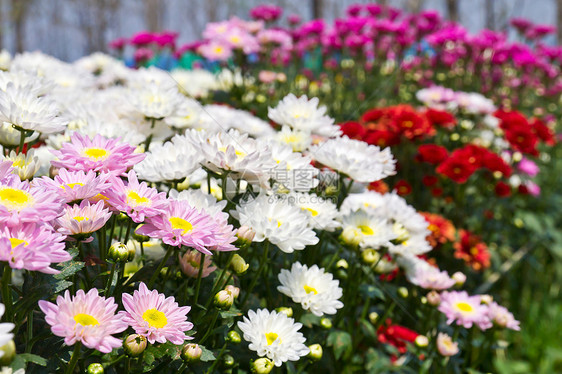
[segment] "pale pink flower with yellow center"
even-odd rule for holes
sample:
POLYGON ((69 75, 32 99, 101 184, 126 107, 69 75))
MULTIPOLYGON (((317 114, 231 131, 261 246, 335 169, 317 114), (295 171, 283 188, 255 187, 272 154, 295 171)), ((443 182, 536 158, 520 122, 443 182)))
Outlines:
POLYGON ((225 61, 232 57, 233 53, 231 47, 222 42, 213 41, 202 45, 198 48, 198 52, 205 58, 209 60, 216 61, 225 61))
POLYGON ((55 223, 58 228, 57 231, 68 236, 72 236, 77 240, 88 242, 94 239, 90 235, 90 234, 102 228, 111 216, 111 212, 108 209, 104 208, 104 201, 99 201, 95 204, 90 204, 90 201, 84 200, 78 205, 76 204, 71 207, 67 207, 63 215, 55 220, 55 223))
POLYGON ((39 306, 45 315, 45 320, 49 324, 54 335, 64 338, 65 344, 70 346, 80 341, 88 348, 95 349, 103 353, 108 353, 122 345, 122 341, 112 336, 125 330, 127 325, 115 312, 118 307, 113 297, 107 299, 98 295, 97 289, 91 289, 86 295, 83 290, 79 290, 75 296, 71 297, 69 291, 65 292, 64 297, 58 296, 55 304, 44 300, 39 301, 39 306))
POLYGON ((160 193, 154 188, 148 187, 145 182, 139 183, 135 172, 131 169, 128 174, 128 183, 126 184, 119 178, 114 178, 112 188, 107 191, 108 203, 114 208, 129 215, 134 222, 139 223, 143 222, 146 217, 151 217, 163 213, 168 203, 165 193, 160 193))
POLYGON ((452 356, 456 355, 459 351, 458 344, 457 342, 453 342, 450 336, 444 333, 439 333, 437 339, 437 348, 440 354, 444 356, 452 356))
POLYGON ((123 175, 131 168, 145 158, 145 154, 141 153, 135 153, 135 147, 125 143, 121 142, 117 139, 108 139, 98 134, 92 140, 86 135, 75 132, 72 136, 70 142, 63 144, 60 150, 55 150, 51 152, 59 159, 51 162, 52 165, 59 168, 65 168, 71 171, 85 171, 106 172, 115 175, 123 175))
MULTIPOLYGON (((186 276, 194 278, 198 277, 201 260, 201 253, 198 251, 192 251, 188 250, 183 256, 179 254, 179 261, 180 267, 182 271, 186 276)), ((206 277, 216 270, 216 266, 212 266, 212 262, 210 257, 205 257, 203 264, 202 279, 206 277)))
POLYGON ((128 324, 134 329, 136 333, 147 338, 152 345, 156 342, 163 343, 167 341, 177 345, 182 343, 191 338, 184 333, 193 328, 193 324, 187 321, 187 314, 191 308, 190 306, 179 307, 173 296, 166 298, 164 294, 159 294, 157 290, 149 291, 145 284, 141 282, 138 291, 134 291, 133 295, 123 294, 123 305, 126 310, 118 313, 122 321, 128 324))
POLYGON ((506 308, 497 304, 497 303, 492 301, 488 306, 488 315, 491 320, 495 324, 500 327, 511 329, 516 331, 520 331, 520 322, 514 318, 513 314, 506 308))
POLYGON ((83 172, 85 171, 72 171, 62 168, 54 178, 44 177, 38 179, 36 183, 46 189, 58 195, 67 203, 74 202, 78 202, 82 200, 92 198, 111 186, 107 179, 111 174, 104 173, 99 175, 93 171, 83 172))
POLYGON ((457 325, 460 325, 466 328, 471 328, 475 324, 482 330, 489 329, 492 325, 488 316, 488 305, 482 304, 480 295, 470 296, 464 291, 456 291, 448 292, 446 291, 441 294, 441 302, 438 308, 438 310, 447 316, 447 324, 452 324, 455 320, 457 325))

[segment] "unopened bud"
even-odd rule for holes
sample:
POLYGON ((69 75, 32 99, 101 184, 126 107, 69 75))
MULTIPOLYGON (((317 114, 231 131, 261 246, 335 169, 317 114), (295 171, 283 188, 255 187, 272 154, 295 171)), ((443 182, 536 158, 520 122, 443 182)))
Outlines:
POLYGON ((441 301, 441 297, 439 293, 437 291, 433 290, 426 295, 428 303, 433 306, 437 306, 439 305, 441 301))
POLYGON ((489 304, 493 302, 493 297, 491 295, 485 294, 484 295, 480 295, 481 301, 481 303, 489 305, 487 304, 489 304))
POLYGON ((462 286, 466 281, 466 275, 461 272, 456 272, 452 275, 452 279, 456 281, 455 285, 458 286, 462 286))
POLYGON ((131 334, 124 340, 123 345, 124 350, 128 355, 132 357, 136 357, 143 353, 147 346, 147 341, 146 337, 136 334, 131 334))
POLYGON ((276 309, 277 312, 285 314, 287 317, 291 318, 293 315, 293 309, 290 307, 280 307, 276 309))
POLYGON ((5 366, 7 366, 12 362, 16 355, 16 348, 13 339, 6 344, 2 346, 0 346, 0 367, 5 366))
POLYGON ((321 359, 323 354, 323 350, 321 345, 319 344, 313 344, 308 347, 310 350, 310 351, 307 357, 314 361, 317 361, 321 359))
POLYGON ((191 343, 187 343, 183 348, 181 353, 181 357, 185 362, 189 363, 196 362, 200 360, 202 354, 202 350, 199 346, 198 344, 191 343))
POLYGON ((249 266, 241 256, 237 254, 234 254, 234 255, 231 262, 231 266, 234 272, 238 275, 242 275, 248 270, 249 266))
POLYGON ((127 262, 129 258, 129 250, 126 245, 120 242, 115 242, 109 249, 108 254, 108 258, 114 262, 127 262))
POLYGON ((243 225, 237 231, 236 235, 238 239, 236 244, 240 248, 248 247, 252 242, 255 236, 256 232, 251 228, 249 226, 243 225))
POLYGON ((132 234, 133 239, 139 242, 143 242, 141 243, 148 242, 150 239, 150 237, 140 234, 137 233, 137 230, 143 226, 143 224, 140 225, 139 224, 133 232, 133 236, 132 234))
POLYGON ((371 312, 368 316, 369 319, 372 324, 375 324, 379 318, 379 314, 376 312, 371 312))
POLYGON ((369 265, 375 264, 380 259, 380 255, 379 254, 376 250, 370 248, 365 250, 361 252, 363 262, 364 262, 369 265))
POLYGON ((101 363, 91 363, 87 368, 87 374, 102 374, 104 373, 104 369, 101 363))
POLYGON ((331 329, 333 325, 331 319, 327 318, 322 318, 320 321, 320 326, 325 329, 331 329))
POLYGON ((237 331, 233 330, 232 330, 228 332, 227 337, 227 341, 228 341, 234 344, 238 344, 241 342, 241 338, 239 333, 237 331))
POLYGON ((423 348, 427 347, 429 343, 429 339, 425 336, 424 335, 420 335, 415 338, 415 343, 418 347, 423 348))
POLYGON ((227 354, 223 356, 223 358, 222 365, 227 368, 230 368, 234 366, 235 362, 234 356, 227 354))
POLYGON ((338 268, 348 269, 349 265, 347 261, 345 259, 341 259, 337 261, 336 266, 338 268))
POLYGON ((231 292, 230 292, 226 290, 221 290, 215 295, 214 300, 214 304, 217 308, 221 309, 226 310, 230 309, 234 301, 234 297, 231 292))
POLYGON ((272 370, 274 366, 273 362, 267 358, 261 358, 256 360, 251 363, 251 370, 253 373, 260 374, 269 374, 272 370))
POLYGON ((236 287, 232 285, 227 285, 225 288, 225 290, 231 293, 235 299, 238 298, 240 292, 240 288, 236 287))
POLYGON ((425 305, 428 302, 427 297, 423 296, 420 298, 420 302, 425 305))
POLYGON ((397 291, 398 295, 403 298, 407 298, 409 294, 408 289, 405 287, 399 287, 397 291))

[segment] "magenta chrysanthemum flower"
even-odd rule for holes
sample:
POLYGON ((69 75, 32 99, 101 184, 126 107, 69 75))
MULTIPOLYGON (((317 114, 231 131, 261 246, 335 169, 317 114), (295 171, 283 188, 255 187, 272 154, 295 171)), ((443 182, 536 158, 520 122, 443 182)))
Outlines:
POLYGON ((108 209, 104 208, 104 201, 99 201, 95 204, 90 204, 90 201, 84 200, 78 205, 76 204, 71 207, 67 207, 62 216, 55 220, 56 226, 58 227, 57 231, 68 236, 74 236, 76 240, 89 241, 94 239, 89 237, 90 234, 102 228, 111 216, 111 212, 108 209))
POLYGON ((9 263, 10 267, 17 269, 26 269, 32 271, 39 271, 44 273, 55 274, 59 272, 49 266, 53 263, 59 263, 68 261, 72 258, 69 253, 65 251, 64 236, 52 231, 46 226, 41 225, 34 223, 24 223, 11 227, 5 227, 0 230, 0 261, 5 261, 9 263))
POLYGON ((14 225, 20 222, 28 222, 49 221, 57 217, 60 213, 62 209, 61 203, 57 196, 39 187, 32 186, 26 181, 21 181, 17 178, 7 183, 0 183, 0 221, 9 225, 14 225))
POLYGON ((78 202, 82 200, 92 198, 111 186, 108 180, 110 174, 104 173, 99 175, 92 171, 85 172, 83 171, 69 171, 63 168, 59 170, 59 174, 52 179, 47 177, 40 178, 37 183, 53 193, 57 194, 67 203, 74 202, 78 202))
POLYGON ((123 304, 126 311, 121 311, 119 315, 125 323, 129 324, 135 331, 138 334, 146 337, 151 344, 156 342, 163 343, 169 341, 174 344, 182 344, 184 341, 192 338, 184 334, 193 328, 193 324, 187 321, 187 314, 191 309, 189 306, 179 307, 173 296, 166 298, 164 294, 159 294, 157 290, 149 291, 145 284, 141 282, 138 291, 134 291, 133 295, 123 294, 123 304))
POLYGON ((438 310, 447 316, 447 324, 452 324, 455 320, 457 325, 461 325, 466 328, 471 328, 474 323, 482 330, 485 330, 492 326, 488 314, 488 306, 481 303, 481 297, 478 295, 470 296, 464 291, 456 291, 448 292, 446 291, 441 294, 441 302, 438 308, 438 310))
POLYGON ((163 213, 168 203, 165 193, 160 193, 154 188, 148 187, 145 182, 139 183, 135 172, 131 169, 128 174, 128 183, 126 184, 119 178, 115 178, 111 189, 107 191, 108 202, 112 207, 129 215, 134 222, 139 223, 143 222, 146 217, 151 217, 163 213))
POLYGON ((114 312, 118 309, 113 297, 107 299, 98 295, 97 289, 91 289, 86 295, 83 290, 79 290, 75 296, 71 297, 69 291, 65 292, 64 297, 58 296, 55 304, 43 300, 39 301, 39 306, 46 316, 45 320, 49 324, 54 335, 64 338, 65 344, 70 346, 79 341, 89 348, 98 350, 103 353, 107 353, 122 345, 122 341, 111 335, 125 331, 127 324, 114 312))
POLYGON ((61 149, 51 152, 59 159, 51 162, 54 167, 65 168, 72 171, 85 171, 106 172, 116 175, 124 175, 126 171, 145 158, 145 153, 134 153, 136 148, 126 143, 121 142, 117 139, 108 139, 98 134, 92 139, 75 131, 71 138, 71 142, 63 144, 61 149))
POLYGON ((164 243, 174 246, 179 246, 183 245, 189 247, 194 248, 205 254, 213 254, 208 250, 214 248, 223 243, 222 235, 215 221, 208 215, 193 208, 185 201, 169 200, 168 207, 164 213, 147 219, 146 223, 137 230, 138 234, 146 235, 150 237, 162 239, 164 243))

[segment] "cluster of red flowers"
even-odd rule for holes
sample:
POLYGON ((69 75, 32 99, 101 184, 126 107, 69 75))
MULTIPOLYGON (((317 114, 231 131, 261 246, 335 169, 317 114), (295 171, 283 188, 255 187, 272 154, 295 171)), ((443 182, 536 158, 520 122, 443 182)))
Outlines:
POLYGON ((407 343, 414 343, 416 338, 419 334, 414 331, 402 326, 398 325, 393 325, 391 320, 387 319, 384 324, 380 326, 377 332, 377 337, 379 342, 383 344, 388 344, 394 346, 401 355, 407 352, 407 343))
POLYGON ((480 270, 490 266, 490 253, 486 244, 481 241, 480 237, 466 230, 459 230, 459 241, 454 244, 455 252, 455 257, 463 260, 475 270, 480 270))
POLYGON ((529 121, 524 115, 517 111, 509 111, 499 110, 494 115, 500 119, 500 128, 504 131, 506 139, 514 150, 534 156, 538 155, 537 145, 541 139, 544 142, 548 145, 555 145, 555 139, 552 131, 544 122, 537 118, 534 118, 529 121))

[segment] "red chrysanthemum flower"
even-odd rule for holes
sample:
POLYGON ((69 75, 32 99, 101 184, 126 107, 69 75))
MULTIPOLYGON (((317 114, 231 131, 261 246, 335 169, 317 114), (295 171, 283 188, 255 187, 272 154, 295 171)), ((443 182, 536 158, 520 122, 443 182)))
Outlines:
POLYGON ((496 184, 495 189, 495 194, 499 197, 507 197, 511 195, 511 187, 506 183, 502 181, 500 181, 496 184))
POLYGON ((456 118, 451 114, 445 111, 438 110, 434 109, 426 109, 425 115, 433 126, 438 126, 442 127, 451 128, 455 126, 457 122, 456 118))
POLYGON ((475 164, 470 162, 470 160, 463 157, 457 157, 451 156, 437 167, 437 172, 449 178, 457 183, 465 183, 472 174, 476 171, 477 167, 475 164))
POLYGON ((387 319, 383 325, 378 328, 377 335, 378 341, 383 344, 388 344, 393 346, 397 349, 399 353, 403 354, 407 352, 407 343, 414 343, 416 338, 420 335, 414 331, 403 326, 397 325, 393 325, 391 320, 387 319))
POLYGON ((426 212, 420 212, 424 217, 429 224, 428 228, 431 232, 426 238, 432 247, 436 247, 440 244, 443 244, 449 241, 450 242, 454 241, 456 231, 453 223, 449 220, 440 215, 426 212))
POLYGON ((460 238, 459 241, 454 244, 455 252, 455 257, 463 260, 475 270, 480 270, 490 266, 490 253, 486 244, 481 241, 480 237, 465 230, 460 230, 459 234, 460 238))
POLYGON ((445 147, 434 144, 423 144, 418 147, 418 159, 423 162, 426 162, 432 164, 438 164, 444 161, 448 157, 448 153, 445 147))
POLYGON ((399 180, 395 185, 394 189, 398 195, 403 196, 409 195, 412 191, 412 186, 405 180, 399 180))

